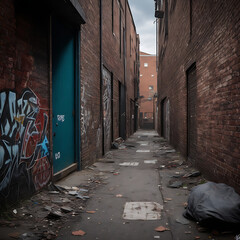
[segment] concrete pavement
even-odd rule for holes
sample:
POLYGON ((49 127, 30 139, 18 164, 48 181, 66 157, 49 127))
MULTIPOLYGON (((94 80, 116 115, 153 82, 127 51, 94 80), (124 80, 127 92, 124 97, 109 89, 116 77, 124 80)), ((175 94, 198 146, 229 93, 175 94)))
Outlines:
MULTIPOLYGON (((87 203, 85 212, 66 223, 63 229, 60 231, 57 239, 63 240, 79 239, 71 233, 82 229, 86 234, 81 239, 91 240, 95 239, 108 240, 114 239, 119 240, 145 240, 154 239, 177 240, 208 239, 234 239, 234 233, 227 233, 221 234, 216 231, 212 232, 201 228, 194 222, 185 219, 182 215, 191 187, 205 181, 201 176, 195 178, 187 179, 183 182, 179 180, 181 175, 195 170, 188 166, 177 152, 168 145, 164 139, 160 138, 155 131, 146 131, 140 130, 128 139, 121 149, 111 151, 106 156, 93 166, 91 174, 99 175, 105 181, 94 190, 90 192, 90 199, 87 203), (125 204, 135 202, 158 203, 163 209, 157 213, 142 213, 143 207, 139 205, 129 210, 125 210, 130 217, 137 218, 144 216, 155 217, 161 215, 160 219, 150 220, 142 220, 124 219, 124 210, 125 204), (159 225, 169 229, 162 232, 154 231, 159 225), (181 186, 170 188, 168 186, 180 183, 181 186), (91 213, 87 213, 87 211, 95 211, 91 213)), ((79 179, 78 175, 83 176, 82 172, 73 174, 58 183, 60 185, 78 185, 84 181, 84 179, 79 179)))
POLYGON ((154 131, 147 131, 139 130, 118 148, 109 152, 101 159, 92 166, 82 171, 73 173, 57 183, 49 185, 48 189, 44 189, 12 209, 5 213, 1 213, 0 222, 0 239, 7 240, 15 239, 30 240, 44 240, 48 239, 69 240, 81 239, 92 240, 98 239, 105 240, 148 240, 153 239, 176 240, 192 240, 196 239, 209 240, 235 240, 235 235, 240 233, 227 232, 223 229, 208 229, 200 227, 197 223, 187 220, 182 216, 191 188, 206 181, 199 173, 194 177, 184 177, 182 176, 196 171, 170 146, 154 131), (80 230, 77 234, 86 233, 82 236, 76 236, 72 234, 80 230), (161 233, 154 229, 160 227, 161 233))

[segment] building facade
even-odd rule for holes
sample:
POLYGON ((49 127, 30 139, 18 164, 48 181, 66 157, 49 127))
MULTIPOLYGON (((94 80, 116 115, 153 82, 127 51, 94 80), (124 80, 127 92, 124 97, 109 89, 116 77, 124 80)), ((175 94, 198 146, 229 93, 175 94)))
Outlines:
POLYGON ((135 116, 130 115, 137 104, 137 94, 134 90, 138 85, 139 38, 137 34, 128 1, 121 0, 96 1, 95 3, 87 1, 62 0, 38 1, 32 3, 28 0, 17 1, 13 0, 2 0, 0 4, 0 138, 0 201, 4 204, 11 203, 28 196, 46 186, 50 181, 59 179, 72 171, 83 169, 110 150, 112 141, 119 136, 126 138, 133 133, 132 125, 136 125, 135 116))
POLYGON ((157 53, 159 94, 159 116, 160 122, 158 128, 159 132, 176 148, 206 175, 212 180, 229 184, 240 191, 240 107, 239 103, 240 97, 240 57, 239 53, 240 45, 240 14, 240 2, 236 0, 202 1, 185 0, 181 1, 169 0, 157 0, 155 16, 157 17, 157 53))
POLYGON ((139 111, 139 127, 142 129, 155 129, 155 126, 157 126, 157 119, 156 115, 157 109, 156 102, 157 104, 156 98, 157 100, 157 83, 156 60, 156 55, 149 54, 142 52, 140 52, 140 82, 139 87, 140 91, 139 106, 140 104, 139 111))

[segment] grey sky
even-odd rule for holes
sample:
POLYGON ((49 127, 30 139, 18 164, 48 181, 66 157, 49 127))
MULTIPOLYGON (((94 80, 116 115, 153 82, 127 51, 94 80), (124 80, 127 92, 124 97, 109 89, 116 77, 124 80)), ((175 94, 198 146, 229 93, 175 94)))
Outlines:
POLYGON ((156 26, 153 22, 155 21, 154 12, 154 0, 128 0, 130 5, 133 16, 137 30, 140 36, 140 49, 141 51, 153 54, 157 53, 156 52, 156 48, 155 33, 156 26))

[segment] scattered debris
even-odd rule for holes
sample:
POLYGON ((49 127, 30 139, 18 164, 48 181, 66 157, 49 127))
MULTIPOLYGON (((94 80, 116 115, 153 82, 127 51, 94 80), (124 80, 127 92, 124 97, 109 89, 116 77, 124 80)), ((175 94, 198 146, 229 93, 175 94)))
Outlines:
POLYGON ((160 236, 154 236, 154 239, 160 239, 160 236))
POLYGON ((83 236, 87 233, 81 230, 77 230, 79 231, 74 231, 73 230, 72 235, 77 236, 83 236))
POLYGON ((120 137, 116 139, 112 142, 112 149, 119 149, 120 146, 124 141, 122 137, 120 137))
POLYGON ((52 206, 45 206, 43 209, 47 211, 52 211, 52 206))
POLYGON ((122 198, 124 196, 121 194, 117 194, 116 197, 118 198, 122 198))
POLYGON ((165 201, 172 201, 172 198, 165 198, 165 201))
POLYGON ((240 240, 240 234, 239 234, 235 236, 235 240, 240 240))
POLYGON ((93 214, 97 212, 95 211, 88 211, 90 210, 86 211, 86 213, 93 214))
POLYGON ((19 238, 21 234, 18 232, 12 232, 14 233, 9 233, 8 236, 15 239, 19 239, 19 238))
POLYGON ((119 175, 121 173, 118 172, 114 172, 113 175, 119 175))
POLYGON ((135 148, 137 147, 131 144, 126 144, 124 145, 128 148, 135 148))
POLYGON ((50 219, 57 219, 63 217, 63 214, 59 211, 52 211, 46 216, 50 219))
POLYGON ((183 183, 182 181, 174 181, 176 182, 169 183, 168 187, 171 188, 178 188, 182 187, 183 183))
POLYGON ((61 192, 57 191, 50 191, 47 193, 52 194, 59 194, 61 192))
POLYGON ((186 225, 190 224, 190 222, 186 219, 182 217, 180 217, 176 219, 176 222, 181 224, 186 225))
POLYGON ((64 206, 65 207, 61 207, 61 211, 65 213, 68 213, 73 211, 74 210, 70 207, 64 206))
POLYGON ((69 191, 68 194, 72 196, 74 196, 78 195, 78 192, 76 191, 69 191))
MULTIPOLYGON (((29 240, 38 239, 33 235, 35 234, 29 233, 24 233, 20 236, 19 237, 18 239, 21 240, 29 240)), ((49 239, 53 239, 51 238, 46 238, 49 239)))
POLYGON ((15 208, 13 211, 14 214, 17 214, 17 210, 15 208))
POLYGON ((155 227, 155 231, 160 232, 168 231, 169 229, 163 226, 160 226, 156 228, 155 227))
POLYGON ((185 174, 183 177, 185 178, 192 177, 197 177, 201 175, 201 172, 200 171, 196 171, 194 172, 185 174))
POLYGON ((191 234, 191 231, 185 231, 185 234, 191 234))

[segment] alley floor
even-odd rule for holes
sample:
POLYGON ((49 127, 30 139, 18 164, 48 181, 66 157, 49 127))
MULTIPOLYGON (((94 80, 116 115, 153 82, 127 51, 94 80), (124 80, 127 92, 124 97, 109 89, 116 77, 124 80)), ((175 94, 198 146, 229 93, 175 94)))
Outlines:
POLYGON ((147 240, 151 239, 180 240, 208 239, 225 240, 235 239, 236 232, 214 229, 203 228, 195 222, 185 219, 182 215, 185 209, 191 188, 206 181, 199 173, 189 177, 196 170, 187 164, 183 158, 154 131, 139 130, 117 149, 112 150, 96 163, 83 171, 74 173, 37 195, 14 211, 15 220, 5 222, 0 220, 1 234, 0 239, 21 239, 51 239, 68 240, 81 239, 92 240, 96 239, 107 240, 147 240))

